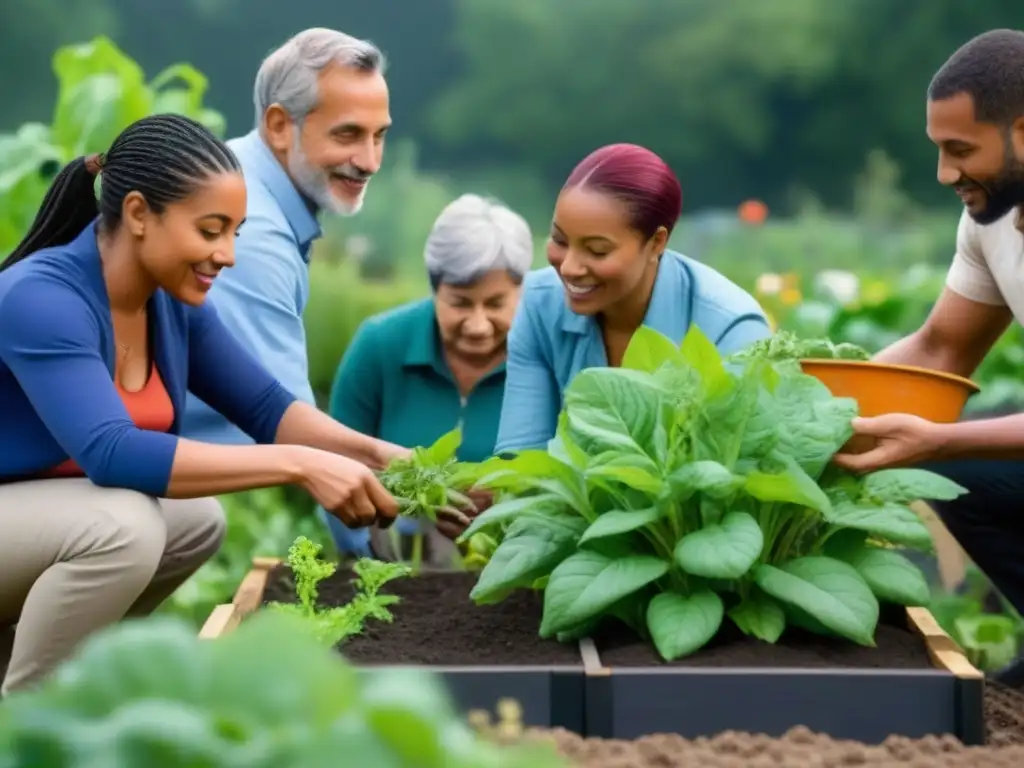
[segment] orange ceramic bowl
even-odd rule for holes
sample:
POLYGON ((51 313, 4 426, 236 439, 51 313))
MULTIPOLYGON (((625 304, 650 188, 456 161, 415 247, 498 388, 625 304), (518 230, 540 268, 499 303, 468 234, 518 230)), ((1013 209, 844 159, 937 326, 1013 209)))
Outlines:
MULTIPOLYGON (((973 381, 953 374, 909 366, 860 361, 824 359, 803 359, 801 363, 802 371, 820 380, 836 397, 850 397, 858 402, 860 416, 867 417, 896 413, 911 414, 936 423, 952 423, 958 421, 969 397, 981 390, 973 381)), ((872 449, 875 439, 857 436, 843 448, 843 452, 859 453, 872 449)))

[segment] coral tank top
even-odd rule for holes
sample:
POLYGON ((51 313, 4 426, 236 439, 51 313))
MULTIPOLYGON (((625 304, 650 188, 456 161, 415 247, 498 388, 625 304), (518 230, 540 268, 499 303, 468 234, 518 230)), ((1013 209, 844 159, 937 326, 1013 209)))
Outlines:
MULTIPOLYGON (((141 429, 160 432, 168 432, 174 423, 174 410, 172 402, 156 366, 153 364, 150 376, 143 388, 134 392, 126 390, 115 380, 115 386, 134 424, 141 429)), ((71 477, 83 477, 84 473, 72 459, 68 459, 50 471, 43 473, 42 477, 48 478, 71 477)))

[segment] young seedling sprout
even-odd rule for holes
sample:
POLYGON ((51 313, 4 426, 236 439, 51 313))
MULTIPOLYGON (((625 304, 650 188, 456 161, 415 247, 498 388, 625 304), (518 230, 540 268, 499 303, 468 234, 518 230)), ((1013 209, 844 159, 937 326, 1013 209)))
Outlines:
POLYGON ((311 634, 324 644, 335 646, 347 638, 361 633, 367 619, 372 618, 386 622, 394 621, 389 608, 400 600, 396 595, 380 594, 380 589, 391 580, 409 575, 410 569, 403 564, 380 561, 364 557, 354 563, 356 595, 347 605, 323 609, 317 606, 318 585, 336 572, 337 564, 319 559, 322 547, 301 535, 293 543, 288 552, 288 563, 293 575, 297 603, 269 603, 269 609, 300 617, 311 634))

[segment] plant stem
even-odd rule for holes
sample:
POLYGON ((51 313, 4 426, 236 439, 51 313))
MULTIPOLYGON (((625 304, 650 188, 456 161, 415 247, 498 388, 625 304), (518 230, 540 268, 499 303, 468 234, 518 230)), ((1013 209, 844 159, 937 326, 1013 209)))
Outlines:
POLYGON ((414 574, 418 575, 421 570, 423 550, 423 541, 424 533, 419 529, 413 538, 412 547, 412 569, 414 574))
MULTIPOLYGON (((790 559, 794 556, 801 556, 808 553, 802 552, 793 553, 792 551, 806 536, 815 527, 820 524, 820 514, 814 510, 805 509, 803 514, 794 516, 782 537, 772 559, 776 562, 783 562, 790 559)), ((819 540, 811 551, 817 551, 824 540, 819 540)))
POLYGON ((772 554, 771 560, 774 562, 783 562, 789 559, 789 553, 798 539, 801 532, 802 524, 802 519, 795 517, 790 521, 789 525, 784 527, 780 526, 780 531, 781 535, 778 540, 775 550, 772 554))
POLYGON ((680 514, 680 504, 673 502, 668 505, 668 514, 667 516, 671 529, 673 540, 677 542, 681 538, 682 534, 681 522, 679 518, 680 514))
POLYGON ((763 532, 764 540, 764 544, 759 561, 763 563, 768 561, 779 534, 778 526, 779 516, 776 511, 779 505, 767 503, 763 505, 759 517, 759 523, 763 532))
POLYGON ((843 529, 840 526, 828 525, 817 538, 815 542, 813 551, 819 552, 823 549, 825 544, 832 535, 843 529))

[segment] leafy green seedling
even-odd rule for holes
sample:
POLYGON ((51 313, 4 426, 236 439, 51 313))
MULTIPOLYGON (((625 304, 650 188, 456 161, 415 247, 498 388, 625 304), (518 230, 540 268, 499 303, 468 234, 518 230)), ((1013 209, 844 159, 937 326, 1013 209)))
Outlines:
POLYGON ((456 453, 461 441, 461 430, 455 429, 442 436, 429 447, 415 447, 409 457, 394 460, 378 474, 382 484, 398 501, 403 516, 414 518, 424 518, 436 523, 439 510, 457 510, 461 508, 472 508, 472 502, 467 496, 454 486, 453 481, 459 468, 456 453))
POLYGON ((391 623, 394 619, 388 607, 400 601, 396 595, 380 594, 380 589, 391 580, 409 575, 412 570, 403 564, 380 561, 369 558, 361 558, 353 564, 357 594, 348 604, 324 609, 317 606, 318 585, 335 573, 337 565, 320 559, 321 546, 300 535, 289 549, 288 563, 293 575, 298 603, 269 603, 268 609, 300 617, 308 631, 322 643, 333 646, 347 638, 361 633, 367 618, 391 623))
MULTIPOLYGON (((461 442, 461 429, 455 429, 442 436, 429 447, 415 447, 409 457, 394 460, 378 474, 382 484, 398 502, 401 516, 436 523, 439 513, 454 519, 467 526, 471 520, 464 511, 475 510, 473 502, 463 491, 460 475, 465 465, 457 461, 456 454, 461 442)), ((412 567, 414 574, 420 571, 422 560, 422 534, 417 534, 413 542, 412 567)))
POLYGON ((870 354, 860 346, 846 342, 836 344, 828 339, 801 339, 790 331, 781 331, 770 337, 754 342, 742 350, 732 355, 729 359, 737 361, 759 359, 770 361, 780 361, 806 359, 826 359, 864 361, 870 360, 870 354))

